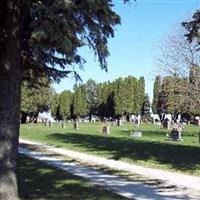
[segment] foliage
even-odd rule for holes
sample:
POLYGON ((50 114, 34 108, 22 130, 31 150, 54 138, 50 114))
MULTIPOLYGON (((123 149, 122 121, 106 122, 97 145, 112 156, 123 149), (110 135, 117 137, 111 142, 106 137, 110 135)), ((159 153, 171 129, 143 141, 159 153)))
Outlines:
POLYGON ((59 101, 59 93, 58 95, 54 89, 52 89, 51 92, 51 96, 52 100, 51 105, 51 113, 54 118, 59 119, 59 115, 60 116, 58 113, 59 101))
POLYGON ((138 100, 137 104, 138 102, 138 106, 137 113, 140 113, 144 102, 145 92, 145 81, 144 77, 140 77, 138 81, 137 86, 138 87, 137 90, 137 96, 134 97, 138 100))
POLYGON ((59 111, 60 119, 65 120, 68 118, 70 118, 71 114, 71 110, 72 98, 72 93, 69 91, 66 90, 62 92, 59 96, 59 111))
POLYGON ((103 119, 105 117, 113 117, 114 115, 114 94, 113 90, 114 86, 114 83, 106 82, 102 83, 99 83, 97 86, 97 114, 103 119))
POLYGON ((78 87, 76 87, 73 95, 72 107, 72 111, 73 115, 75 118, 80 117, 84 117, 87 113, 88 112, 87 107, 86 90, 84 85, 78 87))
MULTIPOLYGON (((186 30, 187 31, 185 35, 187 38, 189 42, 190 42, 194 41, 198 46, 200 45, 199 36, 200 38, 199 34, 199 30, 200 26, 199 27, 200 22, 199 20, 200 16, 200 12, 198 9, 193 15, 192 20, 188 22, 183 22, 182 24, 183 26, 186 30)), ((199 48, 196 49, 199 51, 199 48)))
POLYGON ((93 114, 96 114, 97 110, 97 85, 95 81, 91 79, 89 79, 85 85, 86 89, 86 96, 87 102, 87 106, 90 116, 93 114))
POLYGON ((51 96, 51 89, 46 78, 41 78, 43 79, 39 80, 37 84, 35 82, 35 87, 31 87, 30 89, 30 83, 26 81, 23 81, 22 86, 21 106, 21 112, 28 113, 36 113, 48 110, 50 107, 52 101, 51 96))
POLYGON ((150 115, 151 105, 150 100, 148 94, 145 94, 144 100, 141 112, 142 115, 144 120, 146 120, 150 121, 150 115))
POLYGON ((153 113, 159 113, 159 109, 160 111, 158 102, 159 100, 159 94, 161 91, 161 78, 160 76, 156 76, 154 83, 153 93, 153 97, 152 108, 153 113))
POLYGON ((21 27, 24 40, 22 45, 23 51, 23 62, 26 70, 23 77, 30 79, 30 77, 35 78, 35 75, 43 71, 49 78, 57 81, 61 78, 68 75, 73 69, 66 70, 66 67, 70 67, 73 63, 78 64, 82 67, 84 60, 78 53, 77 48, 86 45, 90 47, 98 57, 101 68, 107 70, 106 57, 109 55, 107 45, 107 39, 114 36, 113 26, 120 23, 120 18, 112 9, 111 2, 107 1, 92 1, 88 0, 80 1, 66 1, 62 0, 54 1, 34 1, 20 1, 19 5, 21 9, 22 21, 21 27))
POLYGON ((158 91, 160 92, 155 95, 154 96, 154 105, 156 105, 156 112, 158 113, 162 113, 162 112, 174 114, 175 113, 181 112, 181 113, 189 111, 187 107, 187 84, 187 79, 170 76, 169 76, 162 78, 162 84, 160 77, 158 77, 155 81, 154 85, 156 93, 158 91), (162 85, 157 86, 158 83, 162 85))
POLYGON ((125 78, 124 79, 123 83, 124 91, 124 97, 123 101, 125 102, 124 106, 123 110, 124 108, 124 113, 127 114, 131 114, 136 112, 134 101, 135 99, 136 101, 136 97, 135 92, 137 92, 133 90, 135 90, 135 87, 134 87, 137 81, 137 79, 135 77, 129 76, 125 78))
MULTIPOLYGON (((198 39, 199 37, 198 33, 199 29, 198 24, 199 24, 198 19, 200 13, 198 10, 194 15, 192 21, 182 23, 185 29, 179 28, 173 33, 164 38, 162 43, 159 48, 160 52, 157 58, 157 66, 156 66, 159 70, 159 75, 163 76, 161 93, 157 94, 157 91, 154 91, 153 111, 159 112, 163 112, 175 113, 179 112, 193 114, 199 114, 200 110, 198 109, 199 105, 199 100, 200 94, 198 82, 200 75, 198 71, 200 63, 199 60, 199 43, 198 39), (159 104, 156 109, 156 104, 159 104)), ((155 81, 154 90, 158 90, 156 87, 156 83, 155 81)))
POLYGON ((193 65, 190 70, 189 79, 189 91, 188 91, 190 99, 189 104, 191 113, 196 114, 200 114, 200 67, 197 65, 193 65))
POLYGON ((118 116, 123 116, 125 113, 124 109, 125 107, 125 100, 126 102, 125 95, 125 91, 124 87, 123 80, 124 79, 120 78, 116 80, 116 86, 117 84, 116 89, 114 95, 114 107, 115 115, 118 116))

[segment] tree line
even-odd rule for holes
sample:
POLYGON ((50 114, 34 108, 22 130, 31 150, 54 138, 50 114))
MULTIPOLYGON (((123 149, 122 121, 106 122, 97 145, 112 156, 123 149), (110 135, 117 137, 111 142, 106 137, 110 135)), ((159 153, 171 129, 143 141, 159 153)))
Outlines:
POLYGON ((177 76, 175 75, 173 76, 171 75, 161 78, 161 76, 156 76, 154 84, 153 98, 152 109, 154 113, 172 113, 170 114, 183 113, 189 115, 200 115, 200 69, 199 65, 192 65, 189 72, 188 76, 182 77, 177 76))
POLYGON ((27 82, 23 83, 22 88, 22 93, 21 110, 22 114, 32 116, 36 115, 40 112, 51 109, 52 116, 56 119, 59 120, 75 119, 81 117, 96 115, 102 119, 106 117, 107 118, 119 118, 123 116, 128 116, 132 114, 140 114, 144 115, 150 112, 150 103, 149 98, 147 94, 145 96, 145 81, 144 77, 136 78, 132 76, 127 76, 129 77, 121 78, 121 77, 111 82, 97 83, 94 80, 90 79, 84 84, 75 84, 73 90, 74 91, 65 90, 59 94, 48 84, 41 86, 43 87, 33 88, 30 90, 27 89, 27 82))

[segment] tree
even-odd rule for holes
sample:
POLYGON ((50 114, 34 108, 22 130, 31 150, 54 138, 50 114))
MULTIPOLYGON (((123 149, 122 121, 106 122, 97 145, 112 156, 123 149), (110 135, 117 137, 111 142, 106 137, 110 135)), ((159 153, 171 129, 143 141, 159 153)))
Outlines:
POLYGON ((34 84, 34 87, 30 87, 30 83, 26 81, 23 81, 22 85, 21 94, 21 109, 22 119, 21 117, 22 122, 26 122, 23 120, 25 120, 27 115, 37 116, 38 113, 41 112, 49 110, 52 101, 51 92, 52 94, 52 89, 48 83, 47 79, 43 77, 34 84))
POLYGON ((71 113, 70 110, 72 102, 72 93, 69 91, 66 90, 62 92, 59 96, 59 114, 61 119, 64 120, 65 120, 70 117, 71 113))
POLYGON ((123 80, 122 78, 118 78, 116 81, 117 87, 116 85, 116 89, 114 95, 114 108, 115 116, 119 117, 118 118, 124 115, 125 113, 125 96, 123 80))
POLYGON ((153 98, 152 109, 154 113, 158 113, 159 109, 158 100, 159 102, 159 95, 161 91, 161 78, 160 76, 156 76, 154 84, 153 93, 153 98))
POLYGON ((86 89, 84 85, 82 85, 77 87, 76 87, 74 92, 72 104, 73 111, 73 115, 75 118, 82 117, 86 115, 88 110, 87 109, 87 104, 86 93, 86 89))
POLYGON ((163 78, 163 88, 161 89, 165 90, 164 92, 166 96, 165 105, 167 114, 168 113, 175 114, 184 112, 185 110, 186 112, 185 104, 186 106, 187 90, 187 83, 185 79, 171 76, 170 76, 163 78))
POLYGON ((113 87, 114 83, 109 82, 105 82, 103 83, 99 83, 97 86, 97 113, 101 118, 102 120, 105 117, 113 117, 114 115, 114 91, 113 87))
POLYGON ((144 120, 150 120, 151 117, 150 114, 151 105, 148 94, 145 94, 144 101, 142 108, 141 114, 142 114, 144 120))
POLYGON ((71 72, 77 73, 73 69, 72 64, 79 64, 81 68, 85 60, 78 54, 77 49, 84 45, 88 45, 98 57, 101 68, 107 70, 106 58, 109 54, 107 46, 107 39, 114 36, 113 26, 120 23, 120 18, 112 9, 112 1, 70 0, 66 1, 62 0, 53 1, 49 0, 32 0, 28 1, 24 0, 2 0, 0 3, 0 16, 1 20, 0 29, 0 96, 0 143, 1 149, 0 172, 1 170, 0 179, 1 186, 0 195, 0 199, 18 199, 17 190, 17 183, 15 174, 18 145, 19 130, 21 82, 24 79, 31 81, 43 74, 47 76, 49 80, 59 81, 61 78, 65 77, 71 72))
MULTIPOLYGON (((187 39, 190 43, 193 42, 197 45, 199 46, 200 44, 199 36, 200 22, 199 20, 200 16, 200 12, 198 9, 193 15, 192 20, 188 22, 183 22, 182 24, 186 31, 186 34, 185 35, 187 39)), ((198 51, 199 51, 199 48, 195 49, 198 51)))
POLYGON ((135 95, 134 94, 134 77, 130 76, 126 77, 128 78, 124 78, 124 89, 125 89, 124 93, 125 109, 126 110, 124 110, 126 114, 130 115, 130 114, 134 113, 134 107, 133 100, 135 95))
MULTIPOLYGON (((192 90, 192 85, 189 79, 190 74, 192 69, 196 66, 200 65, 199 59, 200 53, 198 50, 198 43, 195 39, 197 35, 195 36, 197 29, 197 19, 198 13, 194 21, 183 23, 185 29, 182 27, 178 28, 173 34, 167 36, 163 41, 160 47, 159 46, 160 52, 157 58, 157 63, 156 67, 159 69, 158 72, 161 75, 165 77, 171 77, 172 81, 167 88, 171 90, 170 95, 168 92, 168 112, 177 112, 177 110, 184 112, 190 113, 194 111, 193 107, 196 107, 196 103, 198 98, 198 89, 194 87, 192 90), (190 32, 187 34, 186 29, 190 32), (197 100, 194 100, 195 95, 197 100)), ((163 99, 164 92, 163 94, 160 94, 160 99, 164 100, 163 99)), ((160 106, 161 105, 161 101, 159 101, 160 106)))
POLYGON ((188 94, 190 98, 189 104, 191 113, 195 115, 196 114, 200 114, 200 67, 197 65, 193 65, 190 70, 189 79, 189 87, 188 94))
POLYGON ((137 96, 134 97, 137 99, 137 105, 138 103, 137 108, 137 112, 138 114, 141 113, 142 107, 144 102, 145 92, 145 81, 144 77, 140 77, 137 83, 137 96))
MULTIPOLYGON (((199 109, 200 101, 199 103, 200 89, 200 82, 199 84, 200 77, 200 72, 199 68, 200 64, 198 63, 193 63, 192 67, 191 67, 189 76, 190 88, 189 88, 191 99, 190 105, 192 106, 192 112, 196 114, 195 110, 197 111, 199 115, 200 111, 198 109, 196 110, 195 107, 198 107, 199 109)), ((200 53, 199 48, 200 42, 199 37, 200 39, 199 32, 200 22, 199 20, 200 16, 200 12, 198 9, 193 15, 193 17, 191 21, 187 22, 183 22, 182 24, 186 31, 186 33, 185 35, 187 39, 190 43, 194 43, 196 48, 196 52, 199 53, 200 53)))
MULTIPOLYGON (((188 82, 187 78, 183 78, 174 76, 168 76, 164 77, 160 86, 159 91, 157 95, 157 101, 153 100, 156 102, 156 110, 159 114, 163 112, 166 113, 176 114, 178 113, 189 112, 188 105, 188 82)), ((161 81, 160 79, 156 79, 159 80, 159 84, 161 81)))
POLYGON ((85 86, 86 88, 86 94, 87 102, 87 106, 89 113, 90 117, 90 119, 92 114, 96 114, 97 110, 97 85, 95 81, 91 79, 89 79, 86 84, 85 86))
POLYGON ((51 103, 50 107, 51 109, 51 113, 54 118, 59 120, 60 118, 59 113, 58 115, 59 105, 59 94, 57 94, 54 88, 51 88, 50 93, 51 99, 51 103))

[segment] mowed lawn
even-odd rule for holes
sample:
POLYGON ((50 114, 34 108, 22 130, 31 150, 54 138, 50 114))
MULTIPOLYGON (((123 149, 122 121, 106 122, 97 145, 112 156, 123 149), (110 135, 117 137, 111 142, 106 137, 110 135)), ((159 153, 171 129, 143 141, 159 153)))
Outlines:
POLYGON ((192 125, 187 125, 182 133, 183 142, 175 142, 166 140, 166 134, 170 132, 169 130, 161 129, 159 126, 151 124, 142 124, 139 128, 135 127, 130 122, 120 127, 116 126, 111 126, 111 133, 106 137, 102 132, 103 123, 83 123, 79 124, 79 130, 75 131, 72 125, 66 124, 65 128, 61 128, 61 124, 56 123, 51 127, 47 127, 42 124, 25 124, 21 125, 21 130, 20 137, 22 138, 45 143, 78 151, 85 152, 96 155, 137 164, 152 167, 182 172, 196 175, 200 175, 200 146, 198 137, 200 129, 199 127, 192 125), (132 138, 129 133, 134 130, 142 131, 142 138, 132 138))
POLYGON ((57 169, 49 166, 39 161, 20 155, 19 154, 18 161, 18 167, 17 171, 18 177, 18 183, 19 193, 20 199, 24 200, 29 199, 40 200, 38 199, 45 200, 49 199, 54 200, 63 200, 65 199, 74 200, 124 200, 127 198, 124 198, 91 183, 85 180, 79 178, 75 176, 69 174, 62 170, 57 169))

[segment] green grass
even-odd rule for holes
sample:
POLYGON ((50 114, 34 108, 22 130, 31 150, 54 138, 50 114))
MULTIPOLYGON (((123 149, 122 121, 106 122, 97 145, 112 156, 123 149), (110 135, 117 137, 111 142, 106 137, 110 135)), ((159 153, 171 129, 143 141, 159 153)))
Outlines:
POLYGON ((160 129, 158 126, 150 124, 144 124, 137 128, 130 124, 125 124, 123 127, 111 126, 111 134, 106 137, 101 132, 102 124, 98 123, 91 123, 86 124, 80 124, 80 129, 76 132, 71 125, 62 130, 61 125, 56 124, 52 127, 46 127, 42 124, 31 124, 21 125, 21 138, 23 138, 55 145, 57 146, 75 150, 114 159, 147 166, 183 172, 196 175, 200 175, 200 146, 198 142, 198 132, 200 131, 199 127, 191 125, 185 128, 182 134, 183 142, 174 142, 165 140, 168 130, 160 129), (133 129, 142 131, 143 137, 136 139, 130 138, 130 133, 133 129))
POLYGON ((66 199, 75 200, 81 199, 82 200, 124 200, 127 198, 124 198, 93 184, 89 182, 72 175, 68 174, 62 170, 57 169, 49 166, 43 163, 27 157, 19 155, 18 162, 18 179, 19 195, 21 199, 29 199, 40 200, 38 199, 45 200, 45 199, 52 200, 62 200, 66 199))

